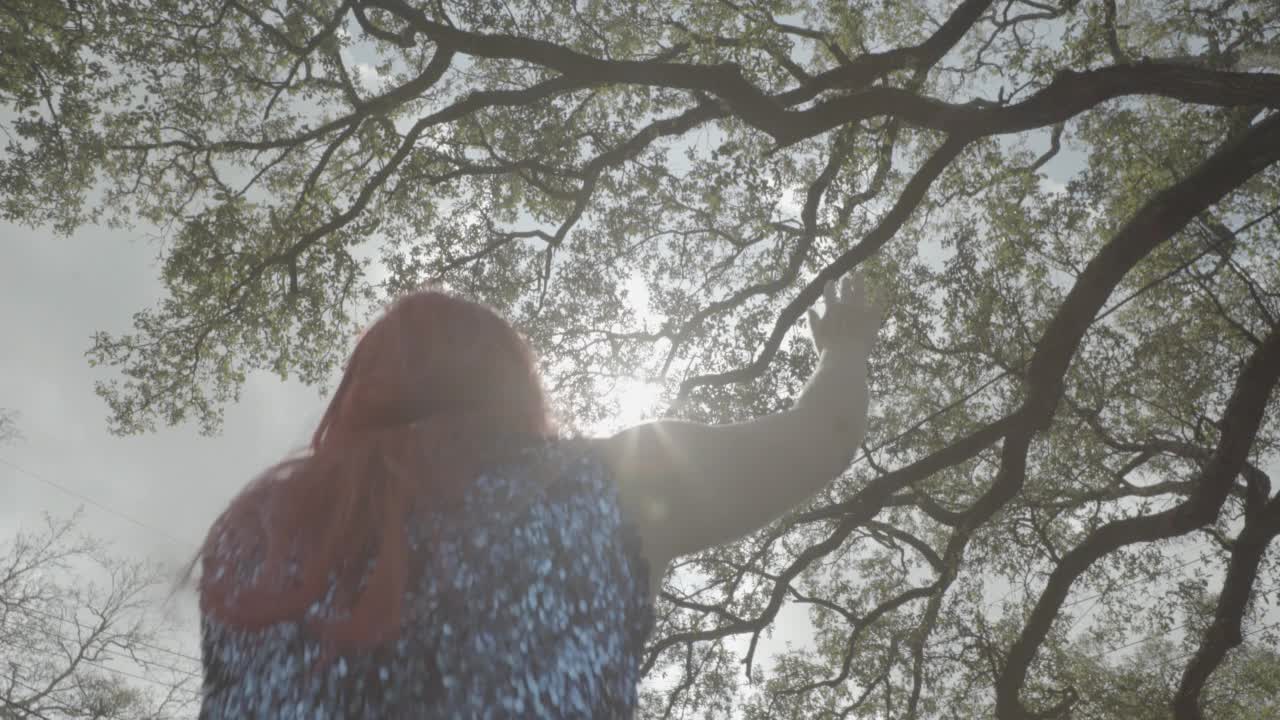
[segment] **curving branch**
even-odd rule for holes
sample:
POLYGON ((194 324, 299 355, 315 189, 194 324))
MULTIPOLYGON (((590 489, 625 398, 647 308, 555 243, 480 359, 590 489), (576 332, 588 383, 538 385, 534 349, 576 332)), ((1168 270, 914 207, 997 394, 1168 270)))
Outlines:
MULTIPOLYGON (((1280 332, 1273 332, 1249 360, 1239 378, 1223 416, 1224 429, 1216 449, 1194 482, 1195 489, 1187 500, 1164 512, 1123 519, 1100 527, 1064 556, 1051 574, 1020 636, 1008 653, 1005 667, 997 681, 998 713, 1001 718, 1023 717, 1027 714, 1017 697, 1035 650, 1043 640, 1069 592, 1071 584, 1101 557, 1128 545, 1159 540, 1185 534, 1214 520, 1227 496, 1235 478, 1243 469, 1270 395, 1280 378, 1280 332)), ((1184 693, 1195 695, 1216 662, 1209 660, 1217 650, 1205 650, 1196 678, 1184 679, 1184 693)), ((1241 554, 1239 574, 1247 574, 1249 551, 1241 554)), ((1268 523, 1255 525, 1254 542, 1255 546, 1268 523)), ((1232 568, 1238 566, 1234 552, 1232 568)), ((1269 514, 1279 512, 1269 506, 1269 514)))
POLYGON ((875 227, 855 246, 842 254, 814 277, 780 313, 760 353, 752 363, 746 366, 725 372, 693 376, 681 383, 676 403, 684 402, 695 388, 705 386, 719 386, 752 380, 762 375, 772 362, 786 335, 806 310, 818 300, 826 283, 837 280, 854 269, 891 240, 923 200, 933 183, 969 143, 969 139, 952 136, 945 141, 925 162, 906 185, 893 206, 875 227))
MULTIPOLYGON (((1223 661, 1227 652, 1242 642, 1242 620, 1265 553, 1269 544, 1280 532, 1280 497, 1270 499, 1259 511, 1248 514, 1245 526, 1232 545, 1229 565, 1212 622, 1202 635, 1198 648, 1186 666, 1173 701, 1175 720, 1202 720, 1204 716, 1199 702, 1201 691, 1211 675, 1223 661)), ((1280 355, 1273 353, 1272 368, 1280 367, 1280 355)), ((1273 371, 1271 383, 1274 389, 1275 380, 1273 371)))
MULTIPOLYGON (((1231 140, 1175 184, 1155 194, 1094 257, 1077 280, 1039 342, 1027 372, 1028 395, 1024 404, 1023 423, 1005 439, 999 471, 991 489, 971 507, 961 528, 976 528, 1018 493, 1025 479, 1027 453, 1034 434, 1049 425, 1062 395, 1066 370, 1090 324, 1125 274, 1195 217, 1266 167, 1280 159, 1280 113, 1252 127, 1241 139, 1231 140)), ((1027 716, 1018 696, 1035 653, 1047 634, 1074 580, 1100 557, 1125 545, 1185 533, 1216 516, 1250 448, 1258 423, 1246 421, 1255 408, 1259 419, 1265 403, 1258 400, 1258 391, 1268 392, 1280 370, 1280 337, 1273 333, 1267 344, 1254 355, 1227 407, 1231 433, 1224 430, 1218 451, 1206 470, 1206 488, 1179 506, 1181 513, 1144 516, 1104 526, 1067 554, 1055 568, 1019 638, 1011 648, 997 685, 997 716, 1003 720, 1027 716), (1256 369, 1258 357, 1272 365, 1256 369)), ((948 557, 963 551, 962 535, 958 532, 947 552, 948 557)))
MULTIPOLYGON (((806 110, 793 111, 786 108, 815 97, 808 85, 800 93, 769 96, 746 79, 736 64, 705 65, 685 63, 601 59, 546 41, 513 36, 467 32, 435 22, 403 0, 370 0, 369 5, 392 12, 432 39, 475 57, 525 61, 592 84, 605 83, 633 84, 701 92, 718 98, 738 118, 772 137, 782 147, 836 128, 883 115, 898 117, 910 125, 973 138, 1021 131, 1058 124, 1106 100, 1134 94, 1163 96, 1198 104, 1226 106, 1255 105, 1280 108, 1280 76, 1267 73, 1225 72, 1196 67, 1158 63, 1113 66, 1085 72, 1062 70, 1046 88, 1018 104, 993 108, 980 103, 952 104, 893 87, 875 87, 821 102, 806 110)), ((891 60, 866 61, 873 69, 907 66, 912 58, 930 59, 953 38, 947 33, 930 50, 903 50, 891 60)), ((967 13, 990 3, 970 2, 963 7, 967 13)), ((954 28, 966 28, 967 14, 955 22, 954 28)))

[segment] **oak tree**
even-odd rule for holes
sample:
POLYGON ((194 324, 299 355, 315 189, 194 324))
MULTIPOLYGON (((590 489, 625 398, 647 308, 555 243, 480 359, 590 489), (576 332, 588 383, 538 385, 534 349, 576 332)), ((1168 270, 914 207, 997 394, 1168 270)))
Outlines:
POLYGON ((114 373, 99 385, 117 433, 194 420, 210 433, 255 370, 322 384, 341 360, 370 305, 429 280, 493 304, 532 337, 563 415, 590 429, 613 414, 617 385, 638 378, 662 388, 669 414, 714 421, 751 417, 786 405, 815 363, 800 326, 826 281, 863 267, 894 301, 883 344, 872 361, 875 404, 869 440, 847 474, 805 508, 739 543, 683 560, 664 588, 656 631, 644 659, 646 713, 719 717, 1129 717, 1125 702, 1182 718, 1225 715, 1237 688, 1263 697, 1273 681, 1277 627, 1266 614, 1280 581, 1269 547, 1280 529, 1280 501, 1270 487, 1280 436, 1275 388, 1280 371, 1280 7, 1272 0, 843 0, 538 1, 516 0, 7 0, 0 9, 6 150, 0 162, 0 206, 6 219, 71 232, 93 221, 156 227, 166 298, 136 314, 132 333, 94 337, 89 357, 114 373), (801 617, 810 637, 760 655, 780 617, 801 617), (1170 642, 1145 669, 1131 654, 1170 642))

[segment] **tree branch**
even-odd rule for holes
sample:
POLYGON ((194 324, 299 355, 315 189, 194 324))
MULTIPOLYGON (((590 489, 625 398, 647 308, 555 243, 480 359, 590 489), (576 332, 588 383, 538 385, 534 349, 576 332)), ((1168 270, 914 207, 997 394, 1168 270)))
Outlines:
MULTIPOLYGON (((1195 480, 1195 489, 1189 499, 1164 512, 1124 519, 1101 526, 1068 553, 1054 569, 1020 635, 1009 652, 1005 667, 997 683, 997 712, 1000 719, 1024 717, 1027 713, 1017 697, 1036 649, 1043 640, 1069 592, 1071 584, 1101 557, 1124 546, 1182 535, 1215 519, 1237 475, 1241 472, 1261 422, 1269 397, 1280 378, 1280 332, 1273 331, 1252 355, 1238 379, 1223 416, 1223 431, 1213 454, 1195 480)), ((1195 703, 1201 686, 1228 646, 1211 645, 1203 647, 1188 669, 1179 693, 1179 703, 1195 703)), ((1245 550, 1233 554, 1232 567, 1238 578, 1231 588, 1236 594, 1251 565, 1255 573, 1257 560, 1250 553, 1261 553, 1263 529, 1257 529, 1245 550)), ((1254 527, 1268 529, 1280 520, 1280 511, 1269 505, 1267 521, 1254 527)), ((1233 600, 1228 599, 1226 605, 1219 604, 1220 621, 1228 624, 1233 600)))
MULTIPOLYGON (((1280 532, 1280 497, 1270 499, 1261 513, 1247 520, 1244 528, 1233 544, 1229 566, 1217 604, 1213 621, 1202 635, 1198 649, 1186 666, 1174 698, 1173 708, 1175 720, 1202 720, 1204 716, 1199 702, 1201 693, 1209 677, 1222 662, 1227 652, 1242 642, 1241 624, 1260 566, 1268 545, 1280 532)), ((1274 353, 1273 367, 1280 367, 1280 354, 1274 353)), ((1272 387, 1276 383, 1273 374, 1272 387)))

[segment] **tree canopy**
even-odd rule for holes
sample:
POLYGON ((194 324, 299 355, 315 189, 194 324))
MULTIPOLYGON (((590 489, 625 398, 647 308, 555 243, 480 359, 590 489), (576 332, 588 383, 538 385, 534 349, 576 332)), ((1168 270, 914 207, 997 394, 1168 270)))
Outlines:
POLYGON ((589 428, 617 409, 609 390, 630 377, 659 385, 673 415, 702 420, 740 419, 785 407, 815 363, 800 320, 827 282, 861 266, 894 301, 883 342, 873 359, 873 429, 850 471, 807 507, 737 544, 683 560, 669 579, 646 660, 646 712, 656 717, 1135 717, 1136 710, 1181 718, 1275 715, 1278 628, 1265 615, 1280 583, 1268 546, 1280 530, 1280 505, 1269 480, 1280 439, 1275 388, 1280 372, 1280 9, 1274 0, 843 0, 540 1, 514 0, 9 0, 0 7, 0 98, 9 109, 0 178, 3 218, 71 232, 89 222, 156 225, 166 298, 136 314, 132 333, 97 335, 88 356, 111 371, 99 389, 121 434, 192 420, 211 432, 254 370, 323 383, 342 358, 371 303, 431 280, 498 307, 532 338, 563 416, 589 428), (792 609, 810 622, 813 637, 758 658, 760 643, 792 609))

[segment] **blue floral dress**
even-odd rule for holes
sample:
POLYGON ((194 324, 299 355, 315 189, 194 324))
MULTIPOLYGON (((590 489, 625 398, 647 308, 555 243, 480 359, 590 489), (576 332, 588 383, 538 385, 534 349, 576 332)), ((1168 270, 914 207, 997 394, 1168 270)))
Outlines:
MULTIPOLYGON (((409 524, 410 547, 427 565, 405 599, 406 621, 399 639, 364 652, 339 656, 322 672, 307 672, 321 652, 301 621, 283 622, 253 633, 227 627, 206 616, 202 621, 204 680, 201 720, 268 718, 630 718, 636 709, 640 654, 654 617, 647 590, 648 572, 634 529, 623 518, 612 479, 605 465, 575 444, 549 441, 523 453, 519 459, 482 474, 470 486, 459 511, 426 513, 409 524)), ((312 606, 310 612, 325 612, 325 600, 312 606)))

